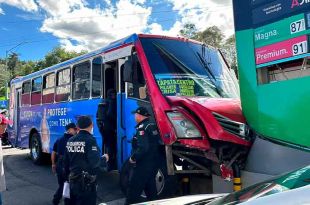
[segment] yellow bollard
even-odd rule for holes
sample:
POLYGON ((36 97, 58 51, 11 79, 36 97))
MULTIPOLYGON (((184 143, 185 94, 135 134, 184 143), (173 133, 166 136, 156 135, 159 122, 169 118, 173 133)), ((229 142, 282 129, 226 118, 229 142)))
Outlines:
POLYGON ((241 178, 239 177, 237 177, 233 179, 233 187, 234 191, 238 191, 242 189, 242 187, 241 178))

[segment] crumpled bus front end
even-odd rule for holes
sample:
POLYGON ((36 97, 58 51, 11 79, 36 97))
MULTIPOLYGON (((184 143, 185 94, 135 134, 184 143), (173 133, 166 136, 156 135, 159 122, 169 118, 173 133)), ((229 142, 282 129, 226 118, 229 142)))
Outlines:
POLYGON ((250 131, 242 114, 239 98, 239 86, 233 71, 229 69, 221 53, 217 50, 200 43, 181 38, 173 38, 144 35, 140 35, 140 43, 137 47, 148 83, 151 101, 153 105, 154 115, 166 147, 167 160, 175 162, 167 169, 172 173, 201 173, 208 174, 215 173, 230 180, 233 176, 233 170, 242 168, 248 150, 251 145, 250 131), (182 169, 174 169, 174 164, 182 169))

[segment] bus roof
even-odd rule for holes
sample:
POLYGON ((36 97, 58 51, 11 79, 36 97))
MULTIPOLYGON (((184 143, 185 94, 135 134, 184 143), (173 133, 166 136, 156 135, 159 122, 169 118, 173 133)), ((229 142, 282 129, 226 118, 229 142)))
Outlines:
POLYGON ((41 70, 22 77, 18 78, 12 80, 11 83, 16 83, 31 79, 34 77, 39 76, 43 74, 57 70, 57 69, 65 67, 78 62, 81 61, 85 60, 110 50, 121 46, 127 44, 133 43, 138 39, 138 35, 137 34, 133 34, 124 38, 113 42, 100 49, 85 54, 68 60, 58 64, 52 66, 41 70))
POLYGON ((77 57, 68 60, 52 66, 30 74, 28 75, 13 79, 11 82, 12 84, 22 82, 47 73, 52 72, 60 68, 63 68, 70 65, 90 58, 96 56, 100 54, 119 47, 123 45, 135 43, 139 37, 146 38, 161 38, 175 40, 192 42, 193 43, 201 44, 203 43, 193 40, 182 37, 172 37, 159 35, 145 34, 133 34, 119 40, 113 42, 100 49, 93 51, 77 57))

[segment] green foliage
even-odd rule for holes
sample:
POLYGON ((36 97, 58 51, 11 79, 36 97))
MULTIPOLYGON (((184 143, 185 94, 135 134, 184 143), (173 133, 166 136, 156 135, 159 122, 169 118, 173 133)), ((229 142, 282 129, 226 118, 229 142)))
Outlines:
POLYGON ((4 64, 0 64, 0 96, 5 97, 6 95, 6 88, 7 84, 9 81, 9 71, 6 70, 6 65, 4 64))
POLYGON ((198 30, 194 24, 188 23, 189 24, 185 24, 183 28, 183 29, 180 30, 180 34, 185 37, 191 39, 197 39, 197 36, 198 30))
POLYGON ((235 40, 235 36, 233 35, 225 39, 224 36, 223 32, 216 26, 209 27, 202 31, 198 31, 195 25, 190 23, 183 25, 183 29, 180 30, 180 35, 181 35, 188 38, 202 42, 207 45, 212 46, 221 50, 230 66, 235 72, 237 75, 237 62, 236 53, 235 40))
POLYGON ((221 49, 223 52, 225 56, 225 57, 230 65, 230 66, 235 72, 238 78, 237 58, 236 48, 235 41, 236 43, 235 36, 236 35, 233 35, 231 36, 225 40, 223 44, 221 49))
POLYGON ((27 75, 29 74, 65 61, 70 59, 81 55, 87 53, 87 51, 83 51, 79 53, 72 51, 67 51, 61 47, 56 47, 44 57, 44 59, 36 61, 21 61, 17 53, 12 53, 8 55, 7 61, 4 59, 0 59, 0 96, 5 96, 5 87, 7 82, 16 77, 21 76, 27 75), (6 67, 6 62, 7 64, 7 70, 6 67))
POLYGON ((198 32, 197 35, 197 40, 211 46, 218 48, 220 48, 222 44, 223 38, 224 40, 224 35, 218 27, 214 26, 213 26, 211 27, 210 27, 201 32, 198 32))

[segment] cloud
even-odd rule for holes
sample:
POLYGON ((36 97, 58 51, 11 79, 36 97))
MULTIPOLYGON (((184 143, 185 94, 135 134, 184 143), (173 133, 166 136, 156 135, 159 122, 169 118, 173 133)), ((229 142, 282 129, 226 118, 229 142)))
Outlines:
POLYGON ((94 8, 89 8, 85 2, 78 0, 71 1, 67 0, 63 0, 62 7, 55 6, 52 4, 52 0, 40 0, 39 5, 50 15, 44 20, 40 31, 51 33, 55 36, 61 39, 60 42, 65 48, 70 49, 76 48, 79 49, 83 48, 84 49, 93 50, 98 48, 117 39, 124 37, 133 33, 138 33, 144 31, 147 27, 148 19, 151 13, 151 8, 147 8, 139 3, 141 1, 120 0, 114 6, 107 1, 108 5, 106 8, 102 9, 98 7, 94 8), (79 42, 77 46, 75 46, 69 41, 73 41, 79 42))
POLYGON ((33 0, 0 0, 0 4, 5 4, 16 7, 25 11, 31 12, 33 11, 37 11, 38 9, 38 7, 35 1, 33 0))
POLYGON ((51 16, 61 16, 70 12, 74 11, 74 10, 83 8, 87 3, 82 0, 57 0, 57 4, 55 1, 56 0, 39 0, 37 1, 43 10, 44 10, 51 16))
POLYGON ((72 51, 80 52, 84 50, 85 50, 86 45, 81 44, 77 45, 73 45, 73 43, 69 40, 65 39, 61 39, 60 42, 63 47, 67 50, 72 51))
MULTIPOLYGON (((90 0, 0 0, 0 5, 3 4, 14 6, 28 12, 19 16, 25 19, 37 20, 42 18, 42 25, 39 30, 44 33, 49 33, 58 38, 61 45, 67 49, 79 51, 84 49, 93 50, 103 46, 108 43, 134 33, 147 33, 177 36, 185 23, 194 23, 199 30, 203 30, 210 26, 217 25, 228 36, 233 34, 233 15, 230 0, 194 0, 196 1, 183 0, 100 0, 101 4, 91 6, 88 2, 90 0), (152 7, 146 5, 151 5, 155 7, 160 4, 169 4, 175 10, 176 20, 172 26, 168 29, 151 17, 152 7)), ((0 15, 5 13, 0 7, 0 15)))
POLYGON ((218 26, 223 32, 227 36, 231 36, 234 32, 233 17, 233 13, 230 1, 228 0, 218 1, 220 0, 197 0, 193 1, 183 0, 165 0, 173 5, 173 9, 178 10, 179 19, 172 28, 167 30, 163 30, 162 32, 167 33, 174 35, 178 34, 179 30, 181 29, 183 25, 187 23, 191 23, 195 24, 198 30, 203 30, 211 26, 218 26), (178 30, 175 28, 179 28, 178 30))
POLYGON ((158 34, 162 35, 175 36, 179 35, 179 32, 182 28, 183 24, 179 21, 178 21, 174 23, 174 24, 171 28, 167 30, 163 29, 162 25, 161 25, 157 23, 153 23, 149 25, 149 32, 152 34, 158 34))
POLYGON ((5 15, 5 14, 2 8, 0 8, 0 15, 5 15))

